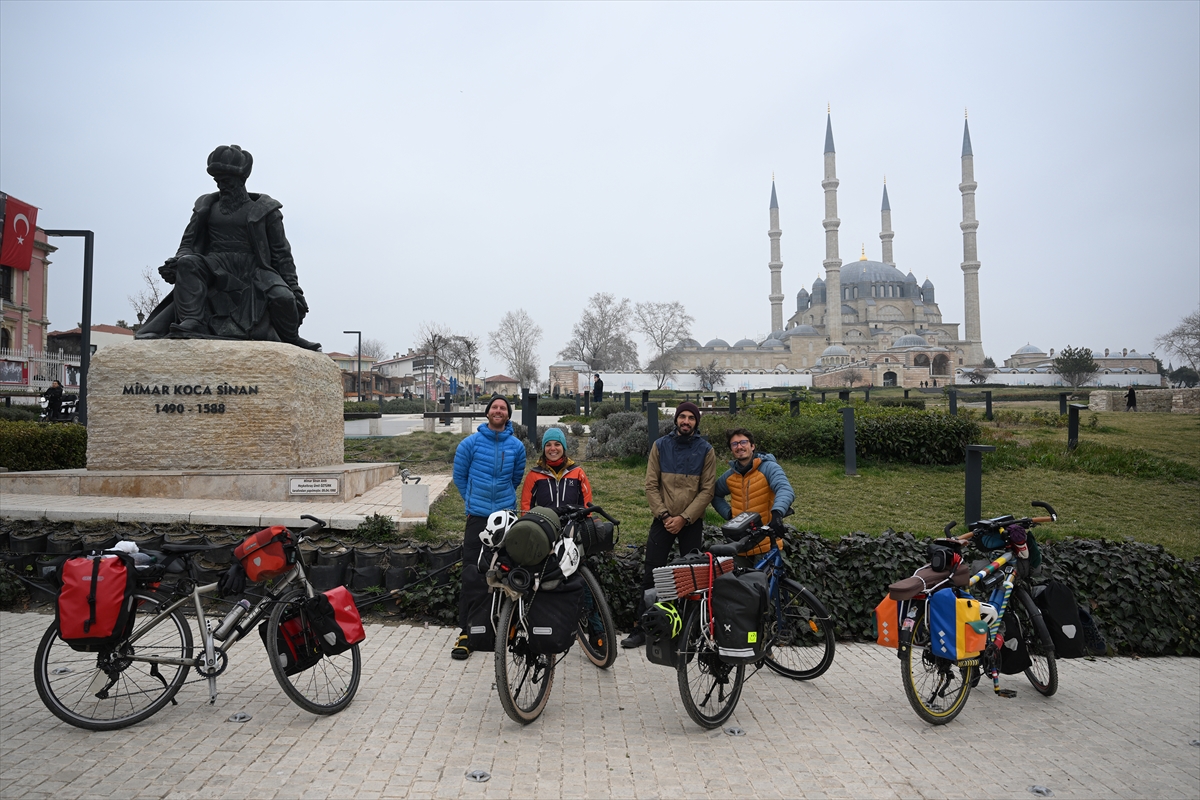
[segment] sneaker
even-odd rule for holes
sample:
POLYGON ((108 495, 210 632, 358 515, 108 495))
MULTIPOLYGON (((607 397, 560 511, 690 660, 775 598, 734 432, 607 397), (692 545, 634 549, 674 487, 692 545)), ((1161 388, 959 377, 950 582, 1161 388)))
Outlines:
POLYGON ((467 644, 468 636, 462 633, 456 640, 456 644, 452 647, 451 654, 452 659, 457 660, 467 660, 471 654, 471 650, 467 644))
POLYGON ((635 628, 628 637, 621 641, 621 647, 628 649, 643 646, 646 641, 646 634, 639 628, 635 628))

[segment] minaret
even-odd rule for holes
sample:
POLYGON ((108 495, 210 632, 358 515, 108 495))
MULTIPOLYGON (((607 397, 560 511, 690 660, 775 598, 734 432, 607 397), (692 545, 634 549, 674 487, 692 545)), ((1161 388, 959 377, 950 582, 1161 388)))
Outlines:
POLYGON ((824 179, 821 184, 825 193, 825 218, 823 222, 826 239, 826 257, 823 264, 826 270, 826 332, 831 345, 840 345, 842 341, 841 310, 842 303, 840 277, 840 270, 842 263, 839 256, 838 231, 840 220, 837 216, 837 197, 836 192, 839 182, 836 176, 836 160, 831 122, 831 114, 827 107, 827 126, 824 153, 824 179))
POLYGON ((769 211, 770 223, 768 234, 770 241, 770 258, 769 267, 771 274, 771 293, 769 297, 771 308, 771 332, 783 331, 783 317, 782 304, 784 297, 781 286, 781 272, 783 264, 781 260, 780 247, 781 230, 779 224, 779 211, 773 174, 772 179, 772 187, 769 211))
POLYGON ((973 155, 968 124, 964 113, 964 132, 961 161, 962 165, 962 181, 959 188, 962 195, 963 217, 960 227, 963 233, 963 261, 960 267, 964 273, 964 293, 965 339, 967 343, 966 365, 982 365, 984 358, 981 337, 978 273, 981 265, 978 259, 976 236, 978 225, 975 206, 975 191, 977 187, 973 173, 973 155))
POLYGON ((882 244, 882 262, 894 266, 892 243, 894 234, 891 228, 891 216, 890 205, 886 185, 886 176, 884 181, 881 211, 881 230, 880 237, 882 244))

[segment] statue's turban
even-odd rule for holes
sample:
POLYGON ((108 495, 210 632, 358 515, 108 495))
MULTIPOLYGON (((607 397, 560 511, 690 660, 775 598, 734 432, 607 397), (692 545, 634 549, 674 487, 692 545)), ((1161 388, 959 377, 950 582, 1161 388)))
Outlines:
POLYGON ((237 145, 223 145, 216 148, 208 157, 207 168, 208 173, 214 177, 227 176, 235 176, 244 179, 248 178, 252 169, 253 159, 251 154, 237 145))

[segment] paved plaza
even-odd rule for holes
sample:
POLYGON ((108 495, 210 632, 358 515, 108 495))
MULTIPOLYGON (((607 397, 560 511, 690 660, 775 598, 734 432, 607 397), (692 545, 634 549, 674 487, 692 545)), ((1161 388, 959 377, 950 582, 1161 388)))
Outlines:
POLYGON ((32 613, 0 613, 0 798, 98 798, 551 798, 1034 797, 1028 787, 1045 786, 1058 798, 1200 798, 1200 719, 1200 659, 1103 659, 1060 662, 1061 689, 1044 699, 1020 675, 1003 680, 1019 694, 1010 700, 977 689, 956 721, 936 728, 919 720, 905 699, 894 652, 869 644, 840 644, 830 672, 813 682, 793 682, 765 671, 750 677, 731 725, 746 735, 701 730, 685 716, 673 671, 647 663, 641 651, 623 652, 609 672, 597 670, 574 647, 558 668, 547 709, 535 723, 523 727, 506 718, 496 693, 490 652, 456 663, 449 658, 452 629, 414 625, 368 624, 362 685, 351 707, 329 718, 310 715, 288 701, 274 680, 258 641, 247 641, 232 652, 230 668, 220 677, 217 705, 209 706, 204 682, 186 683, 173 705, 135 727, 103 734, 82 731, 57 720, 41 703, 33 686, 32 665, 36 644, 53 617, 32 613), (474 769, 491 773, 485 784, 466 779, 474 769), (252 715, 245 724, 226 721, 237 711, 252 715))

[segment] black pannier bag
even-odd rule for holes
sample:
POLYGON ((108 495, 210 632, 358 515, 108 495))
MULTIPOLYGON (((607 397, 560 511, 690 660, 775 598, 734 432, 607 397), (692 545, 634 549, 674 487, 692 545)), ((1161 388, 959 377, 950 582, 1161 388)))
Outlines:
POLYGON ((764 573, 756 571, 747 571, 740 574, 735 572, 722 575, 714 581, 712 593, 712 605, 715 622, 715 636, 719 658, 725 663, 751 663, 762 658, 765 651, 765 624, 769 598, 768 580, 764 573))
MULTIPOLYGON (((310 616, 307 611, 303 612, 297 607, 284 617, 276 631, 279 660, 285 674, 290 676, 311 668, 321 660, 322 652, 316 633, 312 628, 310 616)), ((268 644, 268 622, 263 622, 259 627, 259 633, 270 655, 272 651, 268 644)))
POLYGON ((1008 675, 1018 674, 1032 666, 1032 660, 1025 643, 1021 624, 1019 619, 1013 612, 1007 612, 1004 617, 1004 642, 1000 652, 1001 658, 1000 673, 1008 675))
POLYGON ((493 622, 491 616, 492 596, 483 573, 474 564, 465 564, 462 569, 462 595, 464 606, 466 611, 468 646, 472 651, 486 651, 494 649, 495 641, 493 622))
POLYGON ((664 666, 675 667, 677 662, 677 649, 682 627, 680 615, 674 604, 667 602, 659 602, 651 606, 641 617, 641 626, 646 635, 646 657, 651 663, 664 666))
POLYGON ((1082 626, 1079 615, 1079 607, 1069 587, 1058 581, 1050 581, 1043 586, 1034 587, 1034 599, 1042 613, 1054 644, 1056 657, 1062 659, 1070 659, 1082 657, 1086 654, 1082 626))
POLYGON ((101 651, 116 644, 131 632, 133 621, 134 591, 136 584, 132 557, 124 553, 114 552, 66 559, 58 571, 61 586, 56 603, 56 621, 60 637, 74 650, 89 652, 101 651))
POLYGON ((541 589, 526 601, 526 616, 529 627, 531 649, 534 653, 552 655, 567 651, 574 641, 582 609, 586 584, 581 575, 577 572, 553 589, 541 589))

